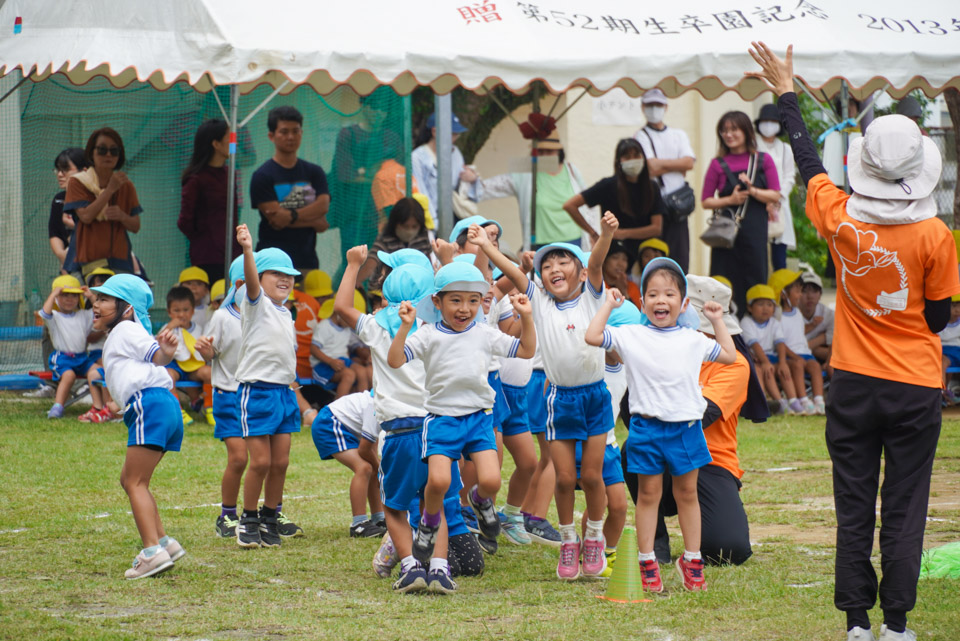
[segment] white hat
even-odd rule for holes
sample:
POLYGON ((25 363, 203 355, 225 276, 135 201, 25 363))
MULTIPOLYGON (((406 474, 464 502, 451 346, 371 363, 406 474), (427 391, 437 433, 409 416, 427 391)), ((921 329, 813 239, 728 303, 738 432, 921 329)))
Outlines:
POLYGON ((823 284, 821 279, 815 272, 811 271, 803 271, 801 276, 802 284, 814 284, 822 290, 823 288, 823 284))
POLYGON ((695 275, 687 275, 688 286, 687 291, 690 306, 697 310, 700 320, 700 331, 713 335, 714 331, 712 322, 703 314, 703 306, 706 301, 714 300, 724 308, 723 320, 726 327, 731 336, 741 334, 742 330, 737 320, 730 312, 730 306, 732 295, 732 290, 722 283, 711 277, 695 275))
POLYGON ((657 88, 653 88, 644 92, 640 103, 644 105, 651 104, 658 104, 667 105, 668 103, 667 99, 663 91, 657 88))
POLYGON ((899 115, 887 115, 876 119, 871 123, 863 137, 856 139, 851 143, 848 154, 848 171, 850 185, 857 194, 871 198, 893 200, 919 200, 930 195, 939 182, 942 168, 942 158, 934 142, 922 135, 917 125, 907 117, 899 115))

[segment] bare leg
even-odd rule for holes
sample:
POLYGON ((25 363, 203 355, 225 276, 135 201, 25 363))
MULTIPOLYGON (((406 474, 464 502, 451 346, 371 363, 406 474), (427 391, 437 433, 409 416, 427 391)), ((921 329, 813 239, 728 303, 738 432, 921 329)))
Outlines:
POLYGON ((357 449, 352 449, 334 454, 334 458, 339 462, 353 471, 353 478, 351 479, 349 493, 352 515, 357 516, 366 514, 366 502, 370 480, 374 473, 369 462, 362 458, 357 449))
POLYGON ((238 498, 242 476, 247 464, 248 457, 246 444, 241 437, 229 437, 224 440, 227 452, 227 464, 224 470, 221 485, 221 496, 223 505, 236 505, 238 498))
POLYGON ((125 461, 121 471, 120 483, 129 498, 134 519, 144 548, 159 545, 159 539, 165 535, 154 498, 149 489, 149 485, 153 472, 165 453, 134 445, 127 448, 125 461))
POLYGON ((638 491, 635 517, 637 532, 638 552, 643 553, 653 553, 657 521, 657 517, 662 491, 662 474, 648 475, 638 474, 638 491))
POLYGON ((264 498, 264 507, 275 509, 282 500, 286 473, 289 462, 289 455, 291 443, 291 434, 277 434, 270 436, 270 458, 269 471, 265 479, 264 498))
POLYGON ((64 405, 70 393, 72 386, 76 379, 76 373, 72 370, 68 370, 63 373, 58 384, 55 395, 55 403, 62 405, 64 405))
POLYGON ((701 542, 701 517, 697 491, 697 483, 698 471, 696 469, 683 475, 673 477, 673 492, 677 507, 679 523, 686 551, 695 552, 700 550, 701 542))
POLYGON ((599 521, 603 519, 606 508, 606 493, 602 475, 603 462, 606 446, 606 434, 598 434, 588 438, 582 445, 580 484, 585 496, 588 516, 592 521, 599 521))
POLYGON ((271 442, 269 436, 250 436, 245 439, 249 460, 243 487, 243 510, 248 511, 257 511, 259 500, 263 487, 265 478, 270 470, 271 462, 271 442))
POLYGON ((506 501, 509 505, 518 506, 522 503, 530 487, 532 478, 538 467, 533 440, 528 432, 503 437, 504 445, 511 455, 515 464, 515 469, 509 480, 506 501))

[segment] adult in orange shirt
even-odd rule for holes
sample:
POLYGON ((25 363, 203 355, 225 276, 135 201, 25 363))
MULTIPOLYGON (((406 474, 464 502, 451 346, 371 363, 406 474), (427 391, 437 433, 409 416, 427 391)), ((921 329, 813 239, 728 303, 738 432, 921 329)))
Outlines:
POLYGON ((846 613, 848 638, 873 639, 868 612, 879 598, 885 620, 879 638, 883 641, 916 639, 906 627, 906 613, 915 606, 932 467, 941 425, 940 345, 936 334, 948 323, 951 296, 960 293, 956 251, 950 231, 936 216, 938 210, 931 195, 940 178, 942 160, 938 150, 910 119, 896 114, 875 119, 862 138, 852 142, 848 154, 849 182, 855 193, 849 196, 830 182, 803 123, 793 84, 792 46, 782 61, 764 43, 755 43, 750 53, 763 70, 746 74, 766 80, 779 97, 778 104, 799 171, 807 187, 806 214, 827 243, 839 273, 832 364, 835 370, 827 403, 826 438, 832 462, 837 531, 834 605, 846 613), (882 579, 879 583, 871 560, 881 456, 885 459, 880 536, 882 579))

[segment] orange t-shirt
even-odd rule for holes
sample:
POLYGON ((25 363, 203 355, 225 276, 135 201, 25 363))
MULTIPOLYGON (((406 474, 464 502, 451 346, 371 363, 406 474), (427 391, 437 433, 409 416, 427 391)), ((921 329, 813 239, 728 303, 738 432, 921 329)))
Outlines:
POLYGON ((739 461, 737 453, 737 428, 740 410, 747 398, 750 367, 743 355, 738 352, 735 363, 728 365, 712 362, 706 362, 702 365, 699 378, 703 396, 717 405, 721 411, 721 418, 703 429, 710 453, 713 458, 712 464, 722 467, 739 479, 745 474, 739 467, 739 461))
POLYGON ((932 218, 913 223, 884 225, 862 222, 848 215, 846 207, 849 196, 831 182, 825 173, 812 178, 808 185, 806 212, 811 222, 827 243, 838 272, 835 328, 831 365, 839 369, 878 378, 933 388, 941 388, 941 347, 939 337, 930 331, 924 318, 925 300, 943 300, 960 293, 956 247, 951 233, 941 220, 932 218))
POLYGON ((297 347, 296 351, 297 363, 297 378, 312 378, 312 372, 310 365, 310 347, 315 326, 317 322, 320 307, 315 298, 299 290, 293 290, 294 303, 297 313, 294 323, 297 347))

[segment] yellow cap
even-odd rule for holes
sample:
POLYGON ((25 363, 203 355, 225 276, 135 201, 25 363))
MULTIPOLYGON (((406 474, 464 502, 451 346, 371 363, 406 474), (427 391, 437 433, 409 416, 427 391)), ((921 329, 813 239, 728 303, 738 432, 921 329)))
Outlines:
POLYGON ((733 289, 731 281, 726 277, 722 275, 716 275, 711 277, 718 282, 726 286, 732 290, 733 289))
POLYGON ((225 295, 225 279, 220 279, 215 282, 210 288, 210 299, 215 300, 222 299, 225 295))
POLYGON ((334 311, 334 299, 327 299, 321 306, 318 313, 318 319, 326 319, 331 317, 334 311))
POLYGON ((178 284, 193 280, 201 281, 209 286, 210 283, 208 275, 201 267, 191 266, 181 271, 178 280, 178 284))
POLYGON ((663 253, 663 255, 669 257, 669 247, 665 242, 657 238, 650 238, 640 243, 638 250, 638 255, 642 253, 645 248, 649 248, 657 250, 663 253))
POLYGON ((295 300, 295 290, 291 290, 290 294, 288 296, 287 301, 291 301, 295 300))
POLYGON ((87 283, 89 284, 91 278, 96 275, 104 275, 108 277, 115 275, 114 271, 108 268, 102 267, 97 267, 89 273, 86 277, 87 283))
POLYGON ((767 284, 772 290, 774 294, 773 300, 779 305, 782 292, 784 289, 802 277, 802 272, 784 268, 774 271, 769 278, 767 284))
POLYGON ((303 291, 308 295, 315 298, 331 295, 333 293, 331 277, 326 272, 316 269, 307 272, 304 278, 303 285, 303 291))
POLYGON ((767 299, 776 302, 776 299, 773 288, 767 285, 759 284, 748 289, 746 295, 746 301, 749 306, 754 301, 760 299, 767 299))
POLYGON ((960 294, 958 294, 951 297, 951 302, 960 302, 960 294))
POLYGON ((432 214, 430 210, 428 197, 424 194, 419 192, 415 192, 410 196, 419 203, 424 211, 425 221, 425 226, 431 230, 435 229, 435 225, 432 214))
POLYGON ((53 280, 52 289, 62 288, 62 293, 82 294, 83 292, 81 282, 73 276, 69 275, 61 275, 53 280))

